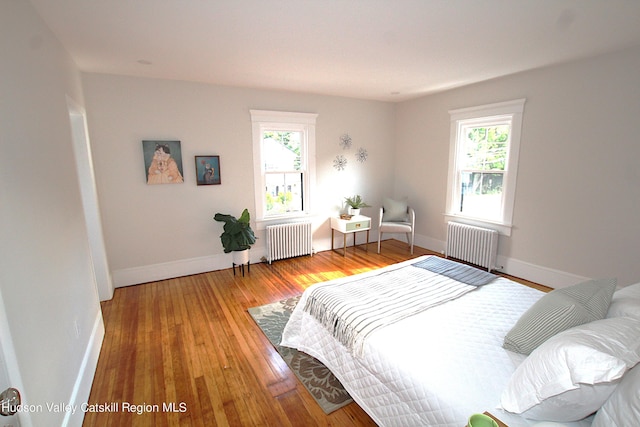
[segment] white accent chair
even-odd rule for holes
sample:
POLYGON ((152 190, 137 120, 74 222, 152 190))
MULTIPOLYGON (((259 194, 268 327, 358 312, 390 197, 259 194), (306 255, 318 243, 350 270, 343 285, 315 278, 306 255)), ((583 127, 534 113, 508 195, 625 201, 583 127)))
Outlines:
POLYGON ((414 251, 415 217, 415 211, 404 202, 390 199, 385 199, 382 207, 380 207, 378 229, 378 253, 380 253, 380 246, 383 233, 405 233, 407 237, 407 241, 410 245, 410 251, 412 255, 414 251))

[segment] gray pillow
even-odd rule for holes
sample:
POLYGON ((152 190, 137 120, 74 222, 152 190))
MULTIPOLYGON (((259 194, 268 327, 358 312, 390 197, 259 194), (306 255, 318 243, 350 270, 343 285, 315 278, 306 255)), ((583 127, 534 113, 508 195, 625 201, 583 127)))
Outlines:
POLYGON ((406 199, 398 201, 392 199, 386 198, 383 201, 384 212, 383 215, 383 221, 388 221, 392 222, 405 221, 407 217, 407 201, 406 199))
POLYGON ((507 334, 504 339, 503 348, 527 355, 549 338, 562 331, 592 321, 602 319, 606 316, 616 284, 616 279, 598 279, 584 282, 568 287, 554 290, 545 295, 526 311, 507 334))

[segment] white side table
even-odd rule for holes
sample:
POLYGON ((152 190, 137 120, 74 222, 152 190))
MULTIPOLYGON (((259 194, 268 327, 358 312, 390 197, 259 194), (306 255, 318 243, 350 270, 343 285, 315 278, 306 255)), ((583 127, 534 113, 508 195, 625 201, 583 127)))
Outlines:
MULTIPOLYGON (((353 243, 354 249, 356 245, 356 233, 360 231, 366 231, 366 242, 363 244, 367 245, 369 241, 369 232, 371 228, 371 218, 362 215, 352 216, 352 219, 342 219, 338 217, 331 217, 331 227, 332 231, 331 238, 331 249, 334 250, 334 232, 337 231, 343 234, 343 256, 346 256, 346 250, 347 246, 346 241, 347 234, 354 233, 353 243)), ((366 246, 366 251, 368 251, 368 246, 366 246)))

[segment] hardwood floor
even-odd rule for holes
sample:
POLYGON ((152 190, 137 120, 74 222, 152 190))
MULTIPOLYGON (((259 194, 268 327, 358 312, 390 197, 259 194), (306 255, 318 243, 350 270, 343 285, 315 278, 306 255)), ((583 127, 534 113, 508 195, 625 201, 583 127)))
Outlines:
POLYGON ((359 273, 432 252, 416 247, 412 257, 405 243, 385 240, 380 256, 376 252, 375 244, 369 244, 369 250, 348 248, 346 257, 330 250, 316 255, 253 265, 247 276, 236 275, 229 269, 117 289, 112 300, 102 303, 106 332, 83 426, 372 426, 376 425, 359 406, 353 403, 329 415, 325 414, 287 366, 247 313, 247 309, 297 295, 313 283, 359 273))

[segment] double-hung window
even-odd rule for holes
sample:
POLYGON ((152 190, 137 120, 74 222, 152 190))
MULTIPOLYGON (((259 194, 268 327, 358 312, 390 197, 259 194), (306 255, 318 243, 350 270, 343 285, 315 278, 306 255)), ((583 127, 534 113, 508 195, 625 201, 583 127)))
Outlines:
POLYGON ((301 217, 311 212, 311 197, 315 181, 315 125, 317 114, 255 110, 251 110, 253 139, 256 215, 257 222, 301 217))
POLYGON ((506 235, 510 235, 515 195, 518 157, 522 117, 525 99, 450 111, 451 121, 451 144, 447 202, 447 219, 454 218, 471 224, 484 226, 488 225, 506 235))

